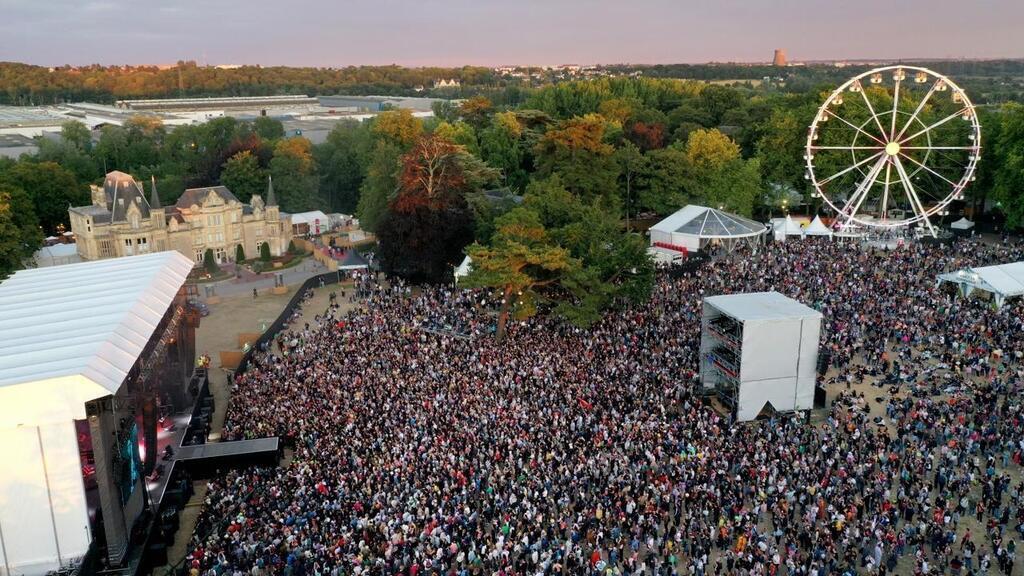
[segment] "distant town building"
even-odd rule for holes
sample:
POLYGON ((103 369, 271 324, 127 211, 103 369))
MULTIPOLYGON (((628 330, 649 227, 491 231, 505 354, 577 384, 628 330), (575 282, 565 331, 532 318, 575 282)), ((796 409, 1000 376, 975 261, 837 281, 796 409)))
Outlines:
POLYGON ((443 79, 439 80, 435 80, 433 84, 433 88, 456 88, 461 86, 460 80, 456 79, 443 79))
POLYGON ((782 67, 786 66, 787 64, 786 54, 784 49, 775 49, 773 59, 773 66, 782 67))
POLYGON ((237 246, 241 245, 247 258, 258 257, 261 244, 267 243, 272 256, 279 256, 285 253, 293 236, 289 215, 281 214, 274 195, 272 182, 268 180, 267 201, 256 194, 248 204, 241 203, 227 187, 219 186, 187 189, 172 207, 161 207, 154 179, 148 200, 142 186, 129 175, 115 170, 107 175, 102 186, 92 186, 92 205, 69 208, 72 231, 77 239, 78 254, 84 260, 95 260, 169 250, 176 250, 197 263, 202 262, 206 250, 211 249, 218 263, 234 261, 237 246))

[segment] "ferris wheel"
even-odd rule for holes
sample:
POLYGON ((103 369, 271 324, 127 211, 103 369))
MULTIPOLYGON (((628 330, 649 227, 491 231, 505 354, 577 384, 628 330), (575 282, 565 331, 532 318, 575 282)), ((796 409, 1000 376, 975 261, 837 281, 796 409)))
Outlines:
POLYGON ((981 148, 980 125, 974 108, 965 92, 950 79, 929 69, 913 66, 896 65, 874 69, 856 76, 834 90, 818 110, 807 136, 805 155, 807 178, 815 188, 814 195, 835 211, 840 226, 867 227, 891 231, 916 225, 932 235, 937 235, 933 218, 945 216, 952 201, 962 199, 964 187, 973 179, 981 148))

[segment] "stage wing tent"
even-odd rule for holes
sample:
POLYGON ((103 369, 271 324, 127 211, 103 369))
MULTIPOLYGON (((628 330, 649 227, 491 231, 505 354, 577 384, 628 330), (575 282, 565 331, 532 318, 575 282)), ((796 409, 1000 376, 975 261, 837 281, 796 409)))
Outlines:
POLYGON ((957 284, 961 292, 965 297, 977 290, 991 293, 997 306, 1002 306, 1008 298, 1024 296, 1024 261, 1014 263, 963 269, 955 272, 938 275, 938 282, 949 282, 957 284))
POLYGON ((688 205, 650 228, 650 241, 652 247, 664 250, 683 252, 702 250, 710 246, 721 245, 729 251, 742 243, 746 243, 755 249, 767 230, 763 224, 721 210, 695 205, 688 205))
POLYGON ((0 284, 0 456, 5 464, 0 473, 0 522, 5 545, 0 553, 0 565, 22 574, 41 574, 85 553, 90 544, 89 524, 74 420, 86 419, 85 402, 115 394, 131 372, 195 264, 175 250, 152 254, 20 271, 0 284))

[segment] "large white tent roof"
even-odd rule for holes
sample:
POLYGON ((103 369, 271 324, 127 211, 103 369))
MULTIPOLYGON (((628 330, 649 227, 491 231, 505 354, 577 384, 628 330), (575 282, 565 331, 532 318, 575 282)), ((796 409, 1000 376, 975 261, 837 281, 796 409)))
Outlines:
POLYGON ((938 279, 968 285, 975 288, 996 294, 1002 298, 1024 295, 1024 261, 1013 263, 971 268, 950 273, 940 275, 938 279))
POLYGON ((748 219, 716 209, 695 205, 689 205, 652 226, 650 230, 668 233, 686 234, 706 238, 727 238, 731 239, 748 237, 764 234, 766 230, 764 225, 748 219))
POLYGON ((771 292, 743 293, 706 297, 706 301, 722 312, 740 321, 822 317, 820 312, 782 294, 773 291, 771 292))
POLYGON ((66 394, 69 408, 75 411, 83 409, 73 403, 115 393, 141 354, 193 266, 193 262, 175 250, 150 254, 20 271, 0 284, 0 392, 26 386, 42 388, 39 403, 60 403, 61 399, 45 397, 45 393, 66 394))

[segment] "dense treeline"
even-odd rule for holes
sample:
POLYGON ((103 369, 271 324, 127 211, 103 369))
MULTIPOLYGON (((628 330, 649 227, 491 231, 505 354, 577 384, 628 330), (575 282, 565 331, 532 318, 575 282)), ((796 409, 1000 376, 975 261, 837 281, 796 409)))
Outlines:
POLYGON ((413 94, 416 87, 430 88, 436 79, 456 79, 470 86, 489 86, 496 83, 491 69, 478 67, 444 68, 408 68, 397 66, 366 66, 339 68, 277 67, 246 66, 227 69, 197 65, 193 62, 182 62, 174 67, 137 66, 129 67, 94 65, 90 66, 49 68, 24 64, 0 62, 0 104, 37 105, 83 100, 106 103, 119 99, 171 97, 248 96, 304 93, 314 95, 346 93, 390 95, 413 94))
MULTIPOLYGON (((644 296, 651 277, 641 237, 630 232, 638 215, 665 215, 690 202, 714 206, 747 215, 810 199, 802 159, 808 127, 828 85, 797 94, 770 89, 650 78, 603 78, 591 81, 564 82, 523 93, 519 105, 498 104, 482 96, 436 104, 434 117, 423 121, 402 110, 387 111, 366 122, 340 121, 322 144, 314 145, 302 137, 286 138, 280 122, 264 117, 248 123, 227 118, 171 129, 139 116, 122 127, 105 126, 95 140, 82 124, 68 123, 58 139, 40 139, 38 154, 0 163, 0 267, 7 272, 67 220, 66 207, 88 202, 87 184, 99 182, 106 170, 123 170, 144 181, 155 176, 162 202, 172 204, 186 187, 225 184, 243 201, 263 192, 269 175, 285 212, 319 209, 357 214, 366 229, 379 233, 381 262, 387 271, 423 282, 443 281, 467 251, 476 263, 468 282, 505 293, 502 319, 549 309, 585 324, 606 306, 644 296)), ((976 182, 968 188, 968 203, 994 199, 1012 225, 1024 223, 1024 106, 1014 103, 980 108, 985 150, 976 182)), ((858 112, 854 100, 845 111, 853 119, 858 112)))
MULTIPOLYGON (((367 66, 335 68, 245 66, 227 69, 181 62, 172 67, 138 66, 92 66, 52 68, 0 61, 0 104, 39 105, 81 100, 110 103, 118 99, 173 97, 244 96, 290 94, 417 95, 422 90, 437 96, 460 97, 484 94, 497 104, 519 104, 525 91, 555 83, 574 80, 576 76, 563 70, 523 67, 519 76, 503 76, 488 68, 478 67, 440 68, 408 68, 397 66, 367 66), (460 80, 461 87, 433 89, 434 82, 443 79, 460 80)), ((585 73, 603 75, 640 75, 651 78, 758 82, 767 77, 775 89, 791 93, 801 93, 824 83, 835 83, 866 69, 866 65, 836 66, 821 64, 781 68, 770 65, 718 64, 623 65, 600 66, 585 73)), ((1024 60, 965 61, 925 61, 919 64, 953 76, 969 89, 980 104, 1024 100, 1024 60)))

